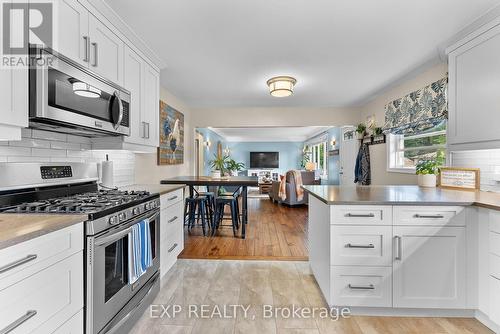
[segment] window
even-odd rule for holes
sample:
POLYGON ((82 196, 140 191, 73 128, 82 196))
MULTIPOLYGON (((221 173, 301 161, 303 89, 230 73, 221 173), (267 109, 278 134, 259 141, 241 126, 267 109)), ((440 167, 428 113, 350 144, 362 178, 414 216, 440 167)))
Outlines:
POLYGON ((437 159, 439 165, 444 165, 446 157, 446 123, 444 122, 427 131, 419 134, 401 135, 388 135, 388 171, 393 172, 401 172, 414 173, 416 164, 421 160, 437 159))
POLYGON ((316 165, 317 170, 319 170, 321 177, 326 177, 327 175, 327 155, 326 142, 322 142, 311 146, 311 162, 315 163, 316 165))

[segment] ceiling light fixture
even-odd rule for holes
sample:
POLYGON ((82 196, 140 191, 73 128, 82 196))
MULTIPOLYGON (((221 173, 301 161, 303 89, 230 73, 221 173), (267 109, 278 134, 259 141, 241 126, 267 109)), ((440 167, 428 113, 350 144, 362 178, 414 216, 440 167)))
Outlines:
POLYGON ((100 98, 102 91, 86 83, 76 80, 70 80, 74 94, 84 97, 93 98, 100 98))
POLYGON ((274 77, 268 80, 267 83, 271 95, 275 97, 286 97, 292 95, 294 87, 297 81, 295 78, 288 76, 277 76, 279 77, 274 77))

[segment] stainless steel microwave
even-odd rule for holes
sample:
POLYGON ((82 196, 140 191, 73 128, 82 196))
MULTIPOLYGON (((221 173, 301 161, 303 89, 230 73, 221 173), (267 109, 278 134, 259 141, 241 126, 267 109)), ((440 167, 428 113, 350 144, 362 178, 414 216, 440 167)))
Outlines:
POLYGON ((47 48, 31 47, 30 52, 29 87, 29 113, 30 127, 90 137, 99 137, 109 135, 121 136, 130 134, 130 92, 123 88, 99 76, 83 66, 60 54, 47 48))

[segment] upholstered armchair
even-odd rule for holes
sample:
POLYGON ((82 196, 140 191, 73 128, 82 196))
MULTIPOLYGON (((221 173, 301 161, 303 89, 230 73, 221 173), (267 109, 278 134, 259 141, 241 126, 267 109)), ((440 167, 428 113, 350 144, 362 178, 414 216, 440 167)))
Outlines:
MULTIPOLYGON (((272 189, 269 195, 270 199, 274 202, 285 204, 292 206, 297 205, 308 204, 308 194, 304 191, 304 198, 300 201, 297 200, 296 189, 295 181, 290 170, 285 174, 286 184, 286 199, 282 201, 279 197, 279 191, 280 181, 273 181, 272 185, 272 189)), ((301 171, 302 181, 303 185, 309 185, 320 184, 320 181, 315 181, 315 175, 314 171, 301 171)))

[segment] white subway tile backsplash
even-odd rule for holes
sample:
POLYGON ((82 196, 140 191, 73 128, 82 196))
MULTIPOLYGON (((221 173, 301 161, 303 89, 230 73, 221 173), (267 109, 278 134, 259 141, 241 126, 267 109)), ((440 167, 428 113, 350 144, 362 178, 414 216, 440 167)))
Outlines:
POLYGON ((45 157, 66 157, 67 155, 66 150, 46 149, 33 148, 32 151, 32 156, 45 157))
POLYGON ((451 152, 451 159, 452 165, 457 167, 480 168, 480 181, 482 190, 487 190, 500 191, 500 150, 480 150, 476 151, 451 152))
POLYGON ((80 145, 82 144, 78 143, 64 142, 58 142, 54 141, 50 143, 50 147, 53 149, 64 150, 64 149, 73 150, 80 150, 81 146, 80 145))
POLYGON ((124 186, 133 184, 135 176, 135 154, 129 151, 113 150, 108 151, 100 150, 93 151, 90 139, 85 137, 81 137, 34 129, 22 129, 22 140, 18 141, 4 142, 0 142, 0 162, 90 162, 99 163, 106 159, 106 154, 113 163, 115 176, 114 179, 116 186, 124 186))
POLYGON ((32 129, 32 138, 36 138, 54 141, 67 141, 67 135, 65 134, 36 129, 32 129))
POLYGON ((17 147, 6 146, 2 146, 1 148, 0 146, 0 156, 31 156, 31 148, 17 147))

